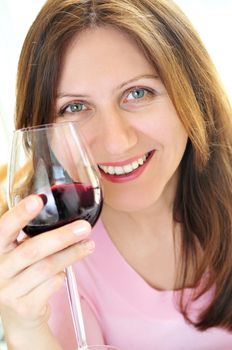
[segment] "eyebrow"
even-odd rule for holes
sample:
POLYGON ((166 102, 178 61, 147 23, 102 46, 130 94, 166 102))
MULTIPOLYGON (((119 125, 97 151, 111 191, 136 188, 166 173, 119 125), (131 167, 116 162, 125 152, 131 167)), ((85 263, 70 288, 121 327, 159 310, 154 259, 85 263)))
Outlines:
MULTIPOLYGON (((144 74, 135 77, 129 80, 124 82, 117 87, 116 88, 115 90, 119 90, 123 88, 124 87, 129 84, 137 81, 141 79, 147 79, 158 80, 160 79, 158 75, 148 74, 144 74)), ((59 99, 67 97, 72 97, 77 98, 75 97, 82 98, 91 97, 88 95, 84 94, 66 93, 58 93, 56 97, 59 99)))
POLYGON ((83 94, 67 93, 58 93, 56 97, 58 99, 64 98, 66 97, 70 97, 74 98, 78 97, 79 98, 83 98, 90 97, 89 95, 83 94))
POLYGON ((138 80, 142 79, 146 79, 159 80, 159 76, 158 75, 148 74, 142 74, 144 75, 140 75, 133 78, 128 81, 125 82, 118 86, 117 89, 121 89, 122 88, 128 84, 129 84, 138 80))

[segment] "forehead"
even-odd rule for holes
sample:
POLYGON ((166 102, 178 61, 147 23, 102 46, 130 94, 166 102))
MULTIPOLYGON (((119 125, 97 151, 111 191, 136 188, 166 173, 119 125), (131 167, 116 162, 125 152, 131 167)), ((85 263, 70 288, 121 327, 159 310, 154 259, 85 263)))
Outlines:
POLYGON ((106 25, 104 26, 98 26, 87 28, 80 32, 75 35, 71 41, 66 51, 68 53, 73 50, 78 46, 82 47, 82 48, 95 46, 98 49, 104 46, 104 43, 110 49, 114 49, 118 43, 121 43, 121 46, 127 45, 139 49, 137 44, 134 38, 125 31, 121 29, 114 27, 110 25, 106 25))
POLYGON ((83 75, 97 74, 106 76, 115 73, 127 74, 125 72, 131 73, 135 72, 139 73, 138 70, 147 70, 146 74, 153 72, 154 74, 154 68, 147 59, 143 51, 138 45, 134 39, 126 33, 118 29, 108 26, 88 29, 76 35, 66 50, 63 59, 61 73, 61 79, 65 76, 71 76, 78 70, 78 76, 79 80, 83 75))

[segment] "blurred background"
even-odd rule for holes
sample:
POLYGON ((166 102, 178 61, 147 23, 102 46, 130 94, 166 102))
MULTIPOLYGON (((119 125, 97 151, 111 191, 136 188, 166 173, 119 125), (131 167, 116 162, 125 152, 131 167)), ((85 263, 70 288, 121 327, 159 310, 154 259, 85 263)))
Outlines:
MULTIPOLYGON (((41 0, 31 1, 33 0, 0 0, 0 43, 1 47, 0 64, 0 162, 0 166, 8 161, 11 137, 14 126, 15 85, 17 65, 19 55, 24 38, 29 27, 39 10, 45 1, 41 0)), ((191 20, 200 34, 214 61, 229 95, 232 99, 232 70, 231 66, 232 58, 232 47, 231 43, 232 23, 232 0, 176 0, 191 20)))

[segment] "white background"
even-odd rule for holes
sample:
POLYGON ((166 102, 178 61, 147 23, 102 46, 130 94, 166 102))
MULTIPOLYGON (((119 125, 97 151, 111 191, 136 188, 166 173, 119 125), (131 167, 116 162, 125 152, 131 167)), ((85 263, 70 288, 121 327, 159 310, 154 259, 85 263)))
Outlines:
MULTIPOLYGON (((0 0, 0 45, 1 49, 0 60, 0 156, 0 165, 8 161, 9 153, 9 147, 13 128, 15 96, 15 80, 17 67, 17 63, 22 43, 28 29, 34 18, 45 1, 43 0, 0 0)), ((232 0, 176 0, 191 20, 197 29, 214 61, 230 97, 232 97, 232 70, 231 66, 232 62, 232 42, 231 38, 232 30, 232 0)))

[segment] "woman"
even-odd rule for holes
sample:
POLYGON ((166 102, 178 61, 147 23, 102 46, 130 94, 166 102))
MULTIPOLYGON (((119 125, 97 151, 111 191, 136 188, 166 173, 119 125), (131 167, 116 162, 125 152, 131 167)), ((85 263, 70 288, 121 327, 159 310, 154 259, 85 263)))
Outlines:
POLYGON ((91 234, 87 222, 77 222, 20 243, 16 240, 18 231, 40 211, 43 205, 41 200, 35 196, 26 199, 1 218, 1 268, 0 297, 1 313, 10 349, 30 349, 32 340, 34 349, 73 349, 75 345, 66 297, 63 269, 75 261, 79 261, 76 265, 89 343, 109 343, 123 349, 177 349, 232 349, 232 287, 231 268, 232 198, 231 145, 232 141, 231 108, 217 76, 215 69, 200 39, 180 9, 172 1, 158 0, 112 0, 106 1, 50 0, 45 5, 30 29, 23 47, 19 64, 17 89, 16 128, 52 122, 78 120, 102 175, 105 199, 101 218, 91 234))

